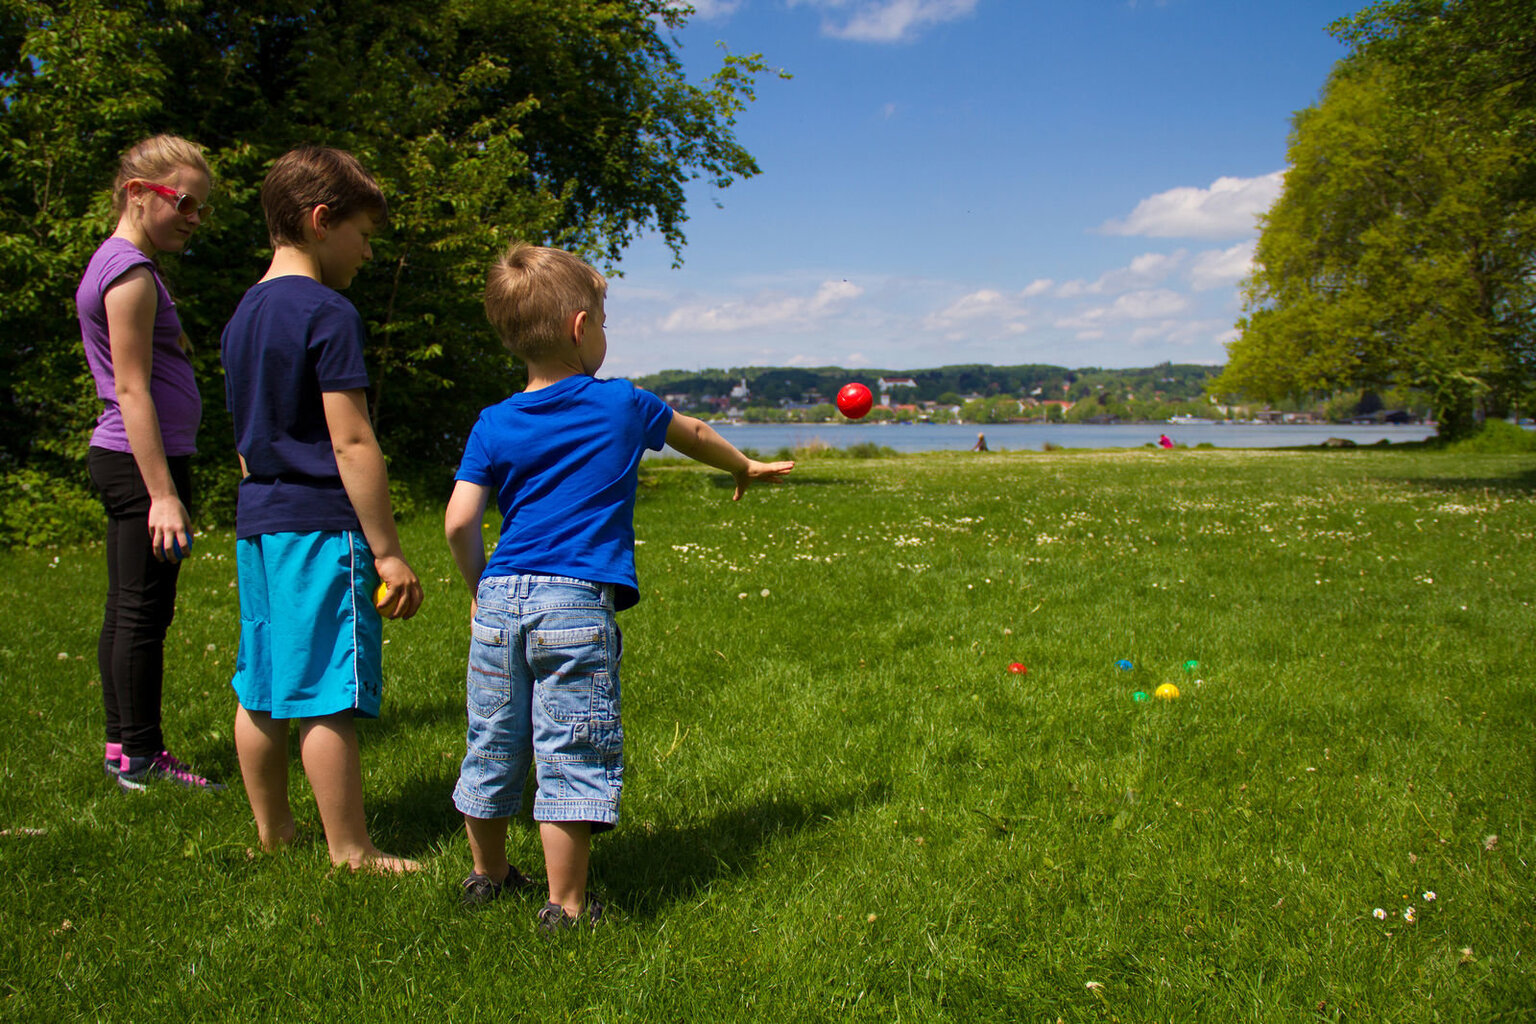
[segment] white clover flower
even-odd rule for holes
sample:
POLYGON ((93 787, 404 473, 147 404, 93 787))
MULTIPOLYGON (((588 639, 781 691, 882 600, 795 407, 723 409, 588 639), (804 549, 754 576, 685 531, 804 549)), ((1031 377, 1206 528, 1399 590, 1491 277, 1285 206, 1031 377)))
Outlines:
POLYGON ((763 588, 760 592, 760 597, 766 598, 770 596, 770 590, 767 588, 763 588))

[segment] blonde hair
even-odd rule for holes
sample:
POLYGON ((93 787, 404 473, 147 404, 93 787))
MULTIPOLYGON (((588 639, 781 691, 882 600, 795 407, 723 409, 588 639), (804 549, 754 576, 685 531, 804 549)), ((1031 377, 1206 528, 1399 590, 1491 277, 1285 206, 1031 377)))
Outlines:
POLYGON ((327 207, 333 220, 345 220, 359 212, 369 212, 381 223, 388 218, 388 205, 381 187, 355 157, 344 151, 326 147, 307 146, 297 148, 278 158, 262 182, 260 197, 273 246, 298 246, 304 243, 303 225, 311 210, 320 205, 327 207))
POLYGON ((607 282, 601 274, 574 254, 560 249, 514 242, 488 271, 485 293, 486 315, 506 349, 524 360, 542 358, 556 352, 567 336, 571 319, 579 310, 595 316, 606 294, 607 282))
POLYGON ((113 188, 113 210, 120 216, 126 208, 127 200, 126 185, 131 179, 154 181, 170 176, 178 167, 193 169, 211 177, 211 173, 200 146, 182 137, 168 134, 161 134, 140 141, 122 155, 113 188))

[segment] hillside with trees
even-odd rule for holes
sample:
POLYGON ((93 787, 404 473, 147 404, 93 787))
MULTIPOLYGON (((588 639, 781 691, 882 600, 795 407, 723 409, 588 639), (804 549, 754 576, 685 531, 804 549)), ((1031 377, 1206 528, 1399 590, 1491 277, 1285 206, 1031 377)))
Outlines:
POLYGON ((1170 415, 1220 416, 1205 395, 1207 385, 1221 369, 1206 365, 1164 363, 1153 367, 1132 369, 1072 368, 1043 364, 1008 366, 965 364, 915 370, 753 367, 691 371, 671 370, 636 378, 635 383, 660 395, 679 408, 702 415, 732 415, 751 422, 797 421, 820 422, 835 419, 834 396, 844 384, 857 381, 888 402, 873 409, 871 419, 936 419, 983 423, 1041 419, 1100 422, 1167 419, 1170 415))

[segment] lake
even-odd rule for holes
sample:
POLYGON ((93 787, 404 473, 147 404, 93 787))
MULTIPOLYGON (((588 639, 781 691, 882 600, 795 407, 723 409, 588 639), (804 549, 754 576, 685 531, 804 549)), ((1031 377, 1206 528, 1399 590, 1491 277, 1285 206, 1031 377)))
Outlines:
MULTIPOLYGON (((1331 437, 1346 438, 1364 446, 1384 439, 1392 443, 1419 441, 1435 435, 1434 427, 1411 425, 1378 425, 1156 424, 996 424, 992 425, 918 424, 729 425, 716 423, 715 428, 738 448, 751 448, 766 457, 780 450, 819 441, 831 447, 844 448, 868 442, 900 452, 967 451, 975 442, 978 431, 984 432, 991 450, 1041 450, 1046 443, 1065 448, 1133 448, 1156 442, 1159 434, 1166 433, 1175 443, 1192 446, 1205 443, 1224 448, 1275 448, 1317 445, 1331 437)), ((664 454, 677 455, 669 449, 664 454)))

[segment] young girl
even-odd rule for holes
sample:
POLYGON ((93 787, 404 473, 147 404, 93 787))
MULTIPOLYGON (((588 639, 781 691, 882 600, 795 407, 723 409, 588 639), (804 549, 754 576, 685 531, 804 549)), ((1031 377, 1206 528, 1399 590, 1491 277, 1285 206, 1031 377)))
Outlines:
POLYGON ((189 465, 201 416, 201 402, 180 321, 152 257, 158 252, 180 252, 209 211, 210 173, 198 147, 182 138, 161 134, 138 143, 123 155, 114 185, 113 202, 119 218, 115 232, 93 254, 75 296, 85 353, 104 407, 91 440, 87 466, 107 513, 108 592, 98 654, 106 721, 105 769, 126 790, 141 790, 158 779, 201 789, 220 789, 166 751, 160 724, 164 639, 173 615, 179 563, 192 549, 189 465))

